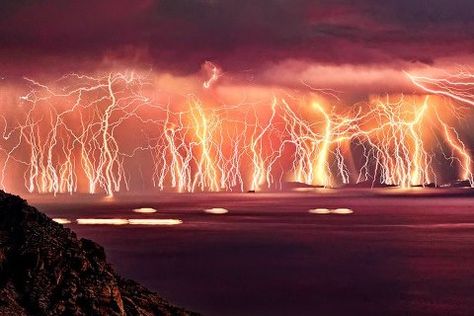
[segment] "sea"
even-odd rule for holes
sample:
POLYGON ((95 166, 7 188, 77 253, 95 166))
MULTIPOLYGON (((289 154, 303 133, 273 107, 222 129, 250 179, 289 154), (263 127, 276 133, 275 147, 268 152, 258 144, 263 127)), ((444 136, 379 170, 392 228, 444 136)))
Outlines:
POLYGON ((78 237, 90 239, 104 246, 108 260, 119 274, 139 282, 176 305, 210 316, 239 315, 474 315, 474 195, 472 189, 442 189, 414 188, 406 190, 385 188, 368 190, 364 189, 340 190, 318 189, 294 192, 242 193, 185 193, 125 194, 109 197, 98 195, 34 195, 26 197, 29 203, 77 233, 78 237))

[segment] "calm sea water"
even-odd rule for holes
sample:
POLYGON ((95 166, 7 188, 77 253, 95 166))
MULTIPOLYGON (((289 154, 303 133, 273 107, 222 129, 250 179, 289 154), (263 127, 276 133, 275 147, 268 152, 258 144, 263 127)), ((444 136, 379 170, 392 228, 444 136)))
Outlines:
POLYGON ((68 219, 72 223, 66 225, 80 236, 94 240, 104 246, 109 260, 121 275, 138 281, 180 306, 209 315, 467 315, 474 315, 474 199, 471 194, 418 194, 375 194, 348 191, 344 194, 308 193, 230 194, 162 194, 154 196, 123 196, 112 199, 61 197, 57 198, 31 197, 29 202, 52 217, 68 219), (76 222, 77 218, 96 218, 135 219, 179 219, 183 224, 169 226, 155 225, 83 225, 76 222), (322 215, 307 213, 314 208, 350 208, 354 213, 345 215, 332 214, 322 215), (207 213, 202 210, 214 207, 226 208, 230 212, 220 215, 207 213), (141 207, 155 208, 158 212, 148 214, 134 213, 133 209, 141 207))

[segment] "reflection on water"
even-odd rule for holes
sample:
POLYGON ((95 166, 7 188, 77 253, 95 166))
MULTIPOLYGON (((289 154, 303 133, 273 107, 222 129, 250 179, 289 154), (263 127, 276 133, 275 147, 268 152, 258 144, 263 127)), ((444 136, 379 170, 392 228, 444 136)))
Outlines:
MULTIPOLYGON (((135 225, 163 225, 165 226, 178 225, 183 223, 183 221, 178 219, 133 219, 111 218, 79 218, 75 221, 80 225, 128 225, 126 224, 135 225)), ((63 224, 68 224, 72 222, 66 219, 61 219, 63 224)))
POLYGON ((332 211, 326 208, 317 208, 315 209, 311 209, 310 208, 309 213, 314 214, 322 214, 320 215, 326 214, 330 214, 331 212, 332 211))
POLYGON ((183 223, 184 222, 178 219, 130 219, 129 218, 128 223, 132 225, 178 225, 183 223))
POLYGON ((128 224, 128 220, 127 219, 113 218, 79 218, 76 220, 79 225, 124 225, 128 224))
POLYGON ((310 209, 308 212, 312 214, 324 215, 331 214, 346 215, 354 213, 352 212, 354 211, 348 208, 338 208, 334 209, 322 208, 316 208, 314 209, 310 209))
POLYGON ((223 208, 208 208, 210 209, 205 209, 204 212, 206 213, 219 215, 228 213, 229 211, 227 209, 223 208))
POLYGON ((53 222, 54 221, 58 223, 63 225, 66 224, 70 224, 71 222, 70 220, 63 218, 53 218, 53 222))
POLYGON ((348 214, 352 214, 354 212, 351 209, 347 208, 338 208, 334 210, 333 209, 332 213, 337 214, 344 215, 348 214))
POLYGON ((158 212, 157 211, 157 210, 153 208, 148 207, 144 207, 142 208, 137 208, 133 210, 133 212, 140 213, 149 214, 158 212))

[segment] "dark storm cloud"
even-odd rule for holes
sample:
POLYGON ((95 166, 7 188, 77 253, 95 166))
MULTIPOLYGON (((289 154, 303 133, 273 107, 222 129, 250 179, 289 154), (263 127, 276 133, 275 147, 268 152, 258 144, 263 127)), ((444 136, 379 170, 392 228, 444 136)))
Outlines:
POLYGON ((357 1, 263 0, 259 1, 243 0, 103 0, 90 1, 80 0, 20 0, 0 4, 0 49, 3 58, 21 58, 29 60, 43 56, 60 56, 80 59, 101 58, 106 54, 119 55, 139 51, 146 52, 147 61, 181 70, 195 71, 203 60, 210 59, 223 63, 228 68, 252 67, 268 61, 276 61, 288 58, 297 58, 317 62, 343 64, 395 63, 399 61, 414 61, 429 63, 440 57, 470 54, 474 52, 474 0, 365 0, 357 1))

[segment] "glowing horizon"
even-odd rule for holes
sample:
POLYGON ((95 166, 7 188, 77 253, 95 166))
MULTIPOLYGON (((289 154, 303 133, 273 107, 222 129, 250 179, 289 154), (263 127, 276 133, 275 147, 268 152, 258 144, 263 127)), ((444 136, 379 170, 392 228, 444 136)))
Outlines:
MULTIPOLYGON (((252 191, 281 188, 283 181, 293 181, 315 186, 332 187, 361 182, 407 187, 442 183, 455 180, 464 180, 473 185, 472 160, 468 143, 461 133, 465 118, 472 110, 455 97, 447 98, 423 89, 421 94, 396 94, 375 95, 353 105, 345 104, 338 95, 344 92, 310 87, 306 83, 300 91, 284 89, 263 88, 249 95, 253 88, 238 87, 229 90, 230 86, 219 82, 222 72, 214 63, 206 63, 206 76, 192 94, 180 95, 176 83, 164 84, 172 93, 163 90, 153 74, 142 74, 135 72, 113 72, 100 75, 68 74, 50 83, 24 78, 31 90, 14 97, 20 90, 11 88, 5 92, 12 96, 14 111, 3 113, 3 125, 1 185, 8 190, 12 168, 24 174, 24 186, 27 192, 48 193, 103 192, 110 196, 117 192, 135 190, 139 181, 151 188, 181 192, 252 191)), ((463 83, 463 98, 470 97, 472 83, 463 83)), ((415 75, 405 74, 418 87, 415 75)), ((463 73, 461 79, 472 78, 463 73)))

